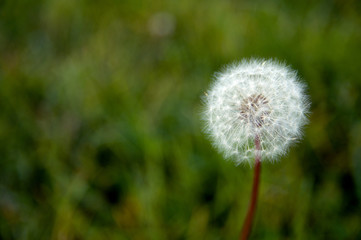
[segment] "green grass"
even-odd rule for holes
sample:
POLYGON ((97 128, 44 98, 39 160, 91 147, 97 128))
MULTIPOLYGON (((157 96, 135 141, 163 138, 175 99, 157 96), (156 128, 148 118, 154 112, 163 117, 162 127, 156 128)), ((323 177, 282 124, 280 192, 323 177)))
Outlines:
POLYGON ((291 149, 290 153, 275 164, 263 163, 259 201, 251 239, 361 239, 361 97, 360 62, 361 50, 361 5, 356 1, 319 1, 291 3, 287 1, 147 1, 100 1, 14 0, 0 2, 0 239, 225 239, 237 239, 248 206, 253 172, 249 167, 236 167, 216 152, 202 132, 201 111, 201 97, 208 88, 214 74, 226 64, 249 57, 276 58, 291 65, 307 83, 312 106, 310 120, 302 141, 291 149), (158 35, 148 27, 153 20, 157 29, 171 25, 168 35, 158 35), (155 20, 159 12, 167 13, 166 18, 155 20))

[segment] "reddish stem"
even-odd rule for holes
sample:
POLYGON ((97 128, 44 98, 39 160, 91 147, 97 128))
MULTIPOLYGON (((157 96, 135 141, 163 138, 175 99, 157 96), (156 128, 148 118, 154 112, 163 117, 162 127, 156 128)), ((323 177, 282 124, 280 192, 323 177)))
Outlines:
POLYGON ((261 164, 261 157, 260 152, 261 148, 260 143, 260 139, 258 135, 256 135, 255 140, 255 146, 256 150, 255 157, 255 165, 253 182, 253 186, 252 191, 251 200, 248 211, 244 223, 239 239, 242 240, 247 240, 250 234, 252 226, 253 219, 257 201, 259 185, 260 174, 261 164))

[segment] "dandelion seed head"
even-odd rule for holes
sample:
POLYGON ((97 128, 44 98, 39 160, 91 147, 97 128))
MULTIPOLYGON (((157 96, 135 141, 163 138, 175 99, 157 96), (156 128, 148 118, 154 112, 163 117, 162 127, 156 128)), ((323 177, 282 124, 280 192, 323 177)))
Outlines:
POLYGON ((296 72, 285 65, 273 60, 254 60, 245 60, 239 63, 228 66, 221 72, 216 74, 210 89, 204 96, 205 107, 203 113, 203 117, 206 124, 205 131, 210 137, 215 147, 224 154, 224 158, 231 159, 237 164, 253 161, 255 152, 254 140, 257 135, 260 139, 262 160, 274 161, 279 157, 287 152, 289 146, 302 136, 302 128, 307 122, 307 116, 310 106, 305 90, 305 86, 298 78, 296 72))

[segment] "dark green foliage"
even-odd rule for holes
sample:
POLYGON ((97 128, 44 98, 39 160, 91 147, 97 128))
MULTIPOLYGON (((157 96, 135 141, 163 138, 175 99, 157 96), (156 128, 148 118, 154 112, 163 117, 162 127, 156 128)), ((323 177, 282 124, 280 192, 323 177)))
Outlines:
POLYGON ((216 152, 202 132, 201 111, 201 97, 208 88, 214 72, 220 70, 224 64, 250 57, 276 58, 291 65, 307 83, 312 105, 309 125, 305 130, 304 139, 276 164, 265 163, 262 167, 260 196, 252 235, 253 239, 359 239, 361 235, 361 60, 361 4, 357 1, 153 1, 143 0, 135 1, 7 0, 0 2, 0 239, 237 239, 248 206, 253 172, 248 166, 235 167, 216 152))

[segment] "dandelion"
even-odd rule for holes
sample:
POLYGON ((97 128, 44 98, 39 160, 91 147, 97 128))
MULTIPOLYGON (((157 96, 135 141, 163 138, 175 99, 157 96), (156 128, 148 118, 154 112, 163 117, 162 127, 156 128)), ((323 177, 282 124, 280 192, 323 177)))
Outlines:
POLYGON ((206 131, 210 136, 215 147, 228 159, 232 159, 237 165, 246 162, 250 163, 258 152, 264 160, 274 161, 286 153, 290 145, 301 136, 302 128, 307 121, 307 116, 309 105, 308 99, 305 93, 305 85, 299 81, 295 71, 293 71, 286 66, 275 61, 245 60, 240 63, 229 66, 224 72, 218 73, 212 86, 205 98, 205 105, 204 118, 206 122, 206 131), (254 141, 258 137, 260 141, 260 149, 256 152, 254 141))
POLYGON ((309 102, 305 92, 305 86, 298 78, 296 72, 285 65, 273 60, 254 60, 245 60, 240 63, 228 66, 223 72, 216 74, 215 81, 204 97, 205 107, 203 116, 206 123, 205 131, 211 138, 215 147, 228 159, 232 159, 236 164, 247 163, 252 164, 254 159, 255 172, 250 206, 241 232, 240 239, 248 239, 257 200, 261 161, 265 160, 274 161, 287 152, 291 144, 302 136, 302 128, 307 122, 307 115, 309 108, 309 102))

